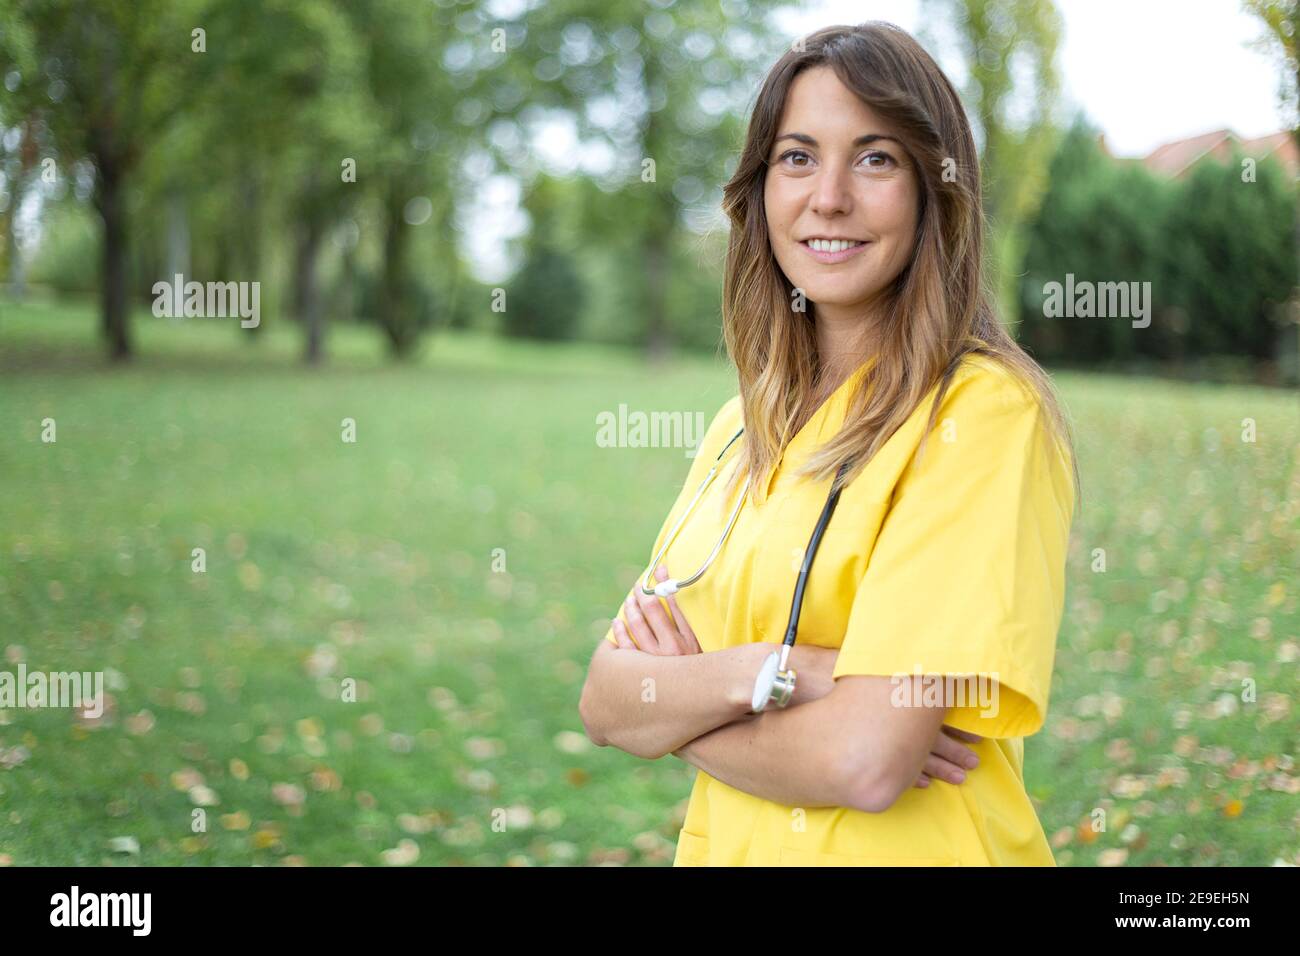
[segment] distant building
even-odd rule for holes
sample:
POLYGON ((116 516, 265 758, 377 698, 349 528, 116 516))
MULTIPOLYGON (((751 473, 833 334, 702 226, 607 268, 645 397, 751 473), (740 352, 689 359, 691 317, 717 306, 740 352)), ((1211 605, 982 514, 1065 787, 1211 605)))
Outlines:
POLYGON ((1253 139, 1243 139, 1227 128, 1163 144, 1139 161, 1152 172, 1176 179, 1184 177, 1193 165, 1207 157, 1225 163, 1231 160, 1234 147, 1243 155, 1261 161, 1270 155, 1276 158, 1293 178, 1300 176, 1300 150, 1291 134, 1285 131, 1253 139))

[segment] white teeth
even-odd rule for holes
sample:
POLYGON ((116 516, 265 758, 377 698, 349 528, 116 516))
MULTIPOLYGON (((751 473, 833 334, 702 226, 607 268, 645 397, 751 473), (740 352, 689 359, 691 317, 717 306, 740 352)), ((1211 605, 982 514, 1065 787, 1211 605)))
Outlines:
POLYGON ((815 251, 830 252, 838 252, 863 244, 859 241, 853 240, 837 240, 811 239, 807 241, 807 245, 815 251))

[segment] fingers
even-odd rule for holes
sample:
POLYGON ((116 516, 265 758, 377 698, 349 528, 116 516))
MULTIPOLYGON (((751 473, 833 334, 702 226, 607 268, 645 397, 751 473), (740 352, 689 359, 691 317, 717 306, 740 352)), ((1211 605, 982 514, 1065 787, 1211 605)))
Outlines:
POLYGON ((637 649, 637 647, 629 635, 626 626, 622 620, 618 618, 614 618, 612 622, 612 628, 617 641, 617 646, 621 649, 637 649))
POLYGON ((637 612, 646 623, 657 644, 657 653, 664 655, 680 655, 688 653, 688 645, 678 630, 660 598, 656 595, 646 595, 639 584, 634 587, 630 596, 635 606, 629 610, 629 621, 633 612, 637 612))
POLYGON ((931 749, 933 754, 946 760, 956 766, 969 770, 978 766, 979 761, 978 757, 971 749, 944 733, 939 733, 931 749))
MULTIPOLYGON (((684 655, 703 652, 698 641, 674 597, 668 596, 666 609, 664 600, 655 595, 646 595, 638 581, 625 600, 624 613, 627 623, 623 632, 642 651, 663 656, 684 655)), ((655 571, 658 581, 668 580, 668 569, 661 564, 655 571)), ((615 636, 621 640, 619 623, 615 621, 615 636)))
POLYGON ((643 651, 654 654, 670 654, 676 652, 670 649, 666 651, 661 645, 659 636, 642 612, 636 593, 639 586, 625 599, 624 608, 624 613, 627 619, 628 628, 638 647, 643 651))
POLYGON ((984 739, 979 735, 956 728, 945 724, 941 728, 943 732, 968 743, 978 743, 984 739))
POLYGON ((634 590, 641 612, 649 623, 659 642, 660 647, 665 654, 686 654, 686 645, 662 600, 657 595, 645 595, 639 587, 634 590))
MULTIPOLYGON (((702 653, 702 649, 685 616, 678 605, 675 596, 669 595, 667 600, 675 627, 683 640, 686 653, 702 653)), ((665 565, 660 565, 656 570, 656 579, 660 581, 668 580, 669 574, 665 565)))
POLYGON ((979 757, 961 742, 977 743, 984 739, 979 735, 943 725, 927 758, 922 772, 913 786, 924 790, 935 779, 958 785, 965 781, 968 772, 979 765, 979 757))
POLYGON ((932 779, 942 780, 954 784, 961 784, 966 778, 966 773, 963 768, 958 766, 943 758, 939 757, 932 753, 928 755, 922 773, 932 779))
POLYGON ((685 652, 689 654, 699 654, 703 652, 698 640, 691 629, 680 609, 673 598, 669 598, 668 601, 676 624, 686 646, 685 652))

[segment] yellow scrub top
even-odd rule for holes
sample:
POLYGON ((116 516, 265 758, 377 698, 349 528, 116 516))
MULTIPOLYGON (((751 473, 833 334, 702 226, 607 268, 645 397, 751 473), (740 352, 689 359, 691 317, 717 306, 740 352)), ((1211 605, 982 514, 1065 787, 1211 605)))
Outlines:
MULTIPOLYGON (((840 649, 833 675, 987 675, 997 680, 996 709, 972 697, 950 711, 947 723, 986 738, 972 747, 981 761, 959 786, 936 779, 926 789, 908 788, 888 810, 874 814, 849 808, 785 806, 738 790, 698 771, 673 865, 1055 865, 1052 853, 1023 784, 1023 737, 1039 731, 1046 714, 1057 632, 1064 604, 1064 570, 1074 499, 1068 452, 1051 441, 1047 414, 1027 387, 993 358, 970 354, 954 374, 921 458, 915 458, 937 389, 933 389, 854 481, 843 490, 809 575, 797 642, 840 649)), ((868 362, 847 378, 789 443, 770 479, 752 492, 714 563, 698 582, 675 595, 705 653, 753 641, 782 642, 800 560, 831 484, 793 475, 794 467, 840 430, 851 396, 869 367, 868 362)), ((718 507, 743 435, 663 559, 673 576, 691 574, 702 564, 723 530, 730 507, 718 507)), ((737 395, 713 419, 682 488, 647 559, 651 559, 726 443, 743 424, 737 395)))

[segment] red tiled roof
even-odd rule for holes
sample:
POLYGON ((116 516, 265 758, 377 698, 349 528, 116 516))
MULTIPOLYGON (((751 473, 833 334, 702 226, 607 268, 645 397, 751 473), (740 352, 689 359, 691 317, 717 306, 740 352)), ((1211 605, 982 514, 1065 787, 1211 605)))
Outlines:
POLYGON ((1228 161, 1234 146, 1246 155, 1261 160, 1273 154, 1293 176, 1300 173, 1300 153, 1291 134, 1284 131, 1249 140, 1243 140, 1229 129, 1220 129, 1162 145, 1142 159, 1145 166, 1154 172, 1178 179, 1200 159, 1209 156, 1221 161, 1228 161))

